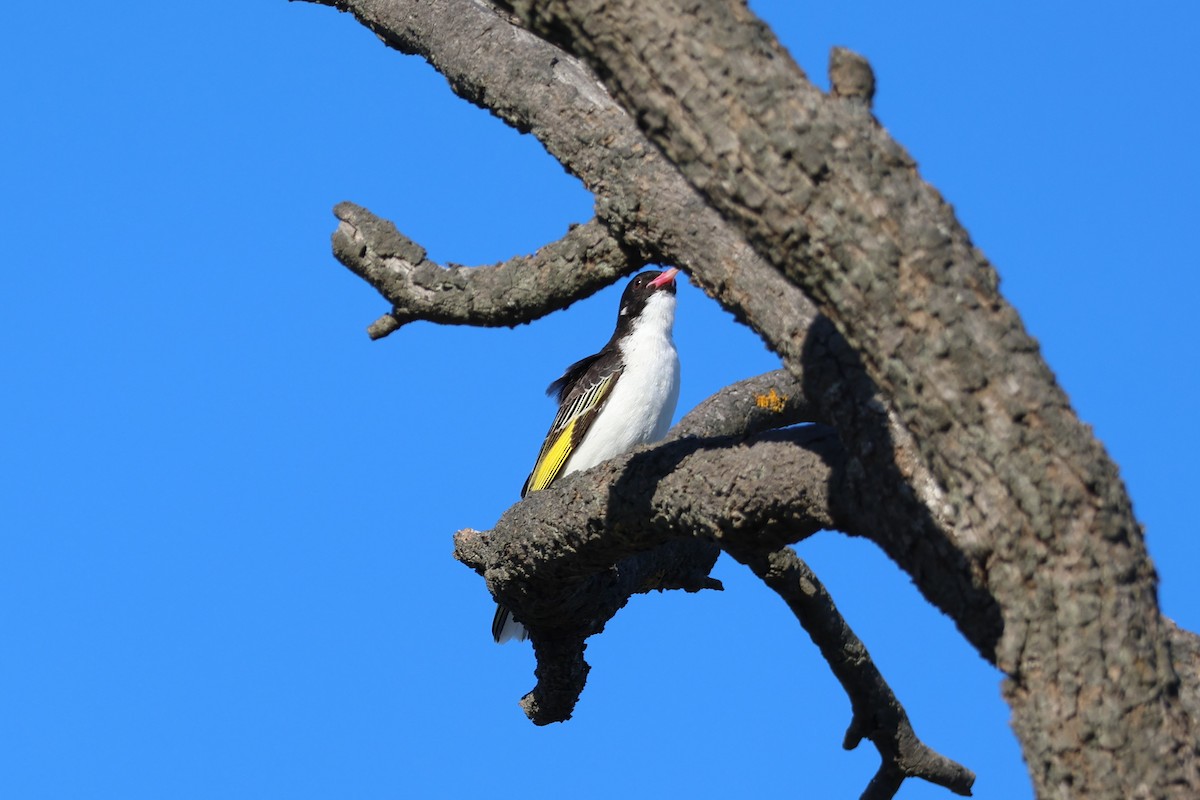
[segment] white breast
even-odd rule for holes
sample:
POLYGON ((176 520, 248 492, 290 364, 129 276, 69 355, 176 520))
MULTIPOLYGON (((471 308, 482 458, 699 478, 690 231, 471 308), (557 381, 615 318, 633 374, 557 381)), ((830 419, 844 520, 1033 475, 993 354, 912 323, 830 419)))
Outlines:
POLYGON ((680 380, 680 367, 672 335, 676 296, 661 291, 652 296, 622 345, 622 353, 626 367, 593 425, 564 467, 564 474, 586 469, 636 446, 660 440, 668 430, 678 401, 680 380))

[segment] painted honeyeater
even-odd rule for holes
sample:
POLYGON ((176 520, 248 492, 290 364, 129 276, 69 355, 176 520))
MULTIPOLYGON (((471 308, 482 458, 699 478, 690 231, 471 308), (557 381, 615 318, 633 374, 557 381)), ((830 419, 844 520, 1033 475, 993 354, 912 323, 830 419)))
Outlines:
MULTIPOLYGON (((672 334, 676 302, 675 268, 664 271, 643 272, 634 277, 623 291, 615 331, 602 350, 571 365, 546 391, 556 398, 560 406, 520 495, 544 489, 561 476, 586 469, 635 447, 661 439, 669 428, 679 397, 680 365, 672 334)), ((491 630, 497 643, 528 638, 525 628, 513 619, 507 608, 498 605, 491 630)))

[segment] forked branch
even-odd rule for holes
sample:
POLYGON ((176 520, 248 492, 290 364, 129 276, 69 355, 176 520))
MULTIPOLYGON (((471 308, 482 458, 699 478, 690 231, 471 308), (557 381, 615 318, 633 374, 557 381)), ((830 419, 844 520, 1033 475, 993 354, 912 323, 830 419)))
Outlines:
POLYGON ((881 766, 862 796, 862 800, 886 800, 893 797, 906 778, 919 778, 944 787, 959 795, 969 796, 975 776, 972 771, 932 750, 917 737, 903 707, 872 660, 865 646, 841 616, 828 592, 803 560, 789 546, 776 549, 747 548, 730 541, 723 549, 749 568, 785 601, 817 646, 851 700, 852 717, 844 742, 845 749, 854 749, 864 737, 871 740, 882 757, 881 766))

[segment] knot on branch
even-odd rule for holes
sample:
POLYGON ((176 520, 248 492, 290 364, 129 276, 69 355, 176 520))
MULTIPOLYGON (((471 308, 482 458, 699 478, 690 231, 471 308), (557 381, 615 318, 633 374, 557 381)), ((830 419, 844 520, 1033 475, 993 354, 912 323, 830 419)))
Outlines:
POLYGON ((874 72, 867 60, 861 55, 843 47, 836 46, 831 49, 828 68, 832 96, 847 100, 868 109, 872 106, 876 86, 874 72))
POLYGON ((747 379, 726 387, 701 403, 684 417, 668 434, 668 441, 686 437, 749 436, 802 423, 825 421, 816 405, 811 402, 800 378, 788 370, 780 369, 747 379))

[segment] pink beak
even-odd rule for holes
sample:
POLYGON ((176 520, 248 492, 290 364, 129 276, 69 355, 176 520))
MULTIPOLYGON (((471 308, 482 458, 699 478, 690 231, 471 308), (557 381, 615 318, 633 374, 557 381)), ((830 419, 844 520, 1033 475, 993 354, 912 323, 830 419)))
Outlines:
POLYGON ((651 281, 649 285, 658 288, 673 282, 676 276, 680 271, 676 268, 670 268, 658 277, 651 281))

